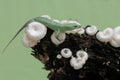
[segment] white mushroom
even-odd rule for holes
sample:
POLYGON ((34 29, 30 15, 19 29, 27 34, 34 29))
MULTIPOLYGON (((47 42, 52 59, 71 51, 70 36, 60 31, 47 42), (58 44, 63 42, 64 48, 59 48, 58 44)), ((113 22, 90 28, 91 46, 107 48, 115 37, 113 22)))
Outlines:
POLYGON ((88 55, 85 51, 81 50, 80 50, 76 52, 77 57, 85 60, 85 62, 88 58, 88 55))
POLYGON ((113 39, 118 43, 120 44, 120 26, 119 26, 115 28, 114 31, 113 39))
POLYGON ((51 17, 47 15, 43 15, 40 17, 44 17, 50 19, 51 19, 51 17))
POLYGON ((72 56, 72 53, 70 49, 69 48, 65 48, 61 50, 61 54, 64 58, 68 58, 72 56))
POLYGON ((29 38, 34 39, 32 40, 38 41, 43 38, 44 38, 47 32, 47 28, 42 24, 38 22, 32 22, 29 24, 28 25, 26 29, 26 31, 25 31, 29 38))
POLYGON ((59 53, 56 57, 59 59, 63 58, 62 57, 59 53))
POLYGON ((70 61, 71 66, 75 69, 77 70, 82 68, 85 63, 85 60, 84 60, 80 58, 78 58, 72 57, 70 61))
POLYGON ((71 66, 75 69, 78 70, 76 69, 81 69, 86 62, 88 58, 88 54, 84 51, 80 50, 76 52, 76 56, 78 56, 76 58, 72 56, 70 62, 71 66))
POLYGON ((113 47, 120 47, 120 43, 118 43, 114 40, 111 40, 110 43, 113 47))
POLYGON ((58 45, 64 42, 66 37, 66 34, 64 33, 60 33, 58 36, 58 40, 56 37, 56 32, 53 32, 52 36, 51 34, 51 41, 56 45, 58 45))
POLYGON ((70 64, 73 68, 76 61, 76 58, 72 56, 70 62, 70 64))
POLYGON ((28 48, 33 47, 38 44, 37 43, 37 42, 31 39, 25 34, 24 35, 22 39, 22 42, 24 46, 28 48))
POLYGON ((96 26, 92 25, 94 26, 88 27, 86 28, 86 32, 87 34, 93 36, 91 35, 95 35, 97 31, 98 31, 96 26))
POLYGON ((101 31, 96 34, 96 38, 100 41, 103 42, 107 42, 112 40, 113 34, 113 29, 111 28, 106 28, 102 33, 101 31))
POLYGON ((84 28, 79 28, 78 34, 80 34, 78 35, 84 34, 85 31, 84 28))

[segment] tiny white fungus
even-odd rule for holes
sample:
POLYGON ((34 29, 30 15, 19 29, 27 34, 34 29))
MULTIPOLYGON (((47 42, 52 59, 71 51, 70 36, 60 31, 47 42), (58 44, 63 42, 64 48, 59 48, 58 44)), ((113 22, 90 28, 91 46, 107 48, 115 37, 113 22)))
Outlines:
POLYGON ((120 47, 120 44, 118 43, 113 39, 110 41, 110 44, 114 47, 120 47))
POLYGON ((54 33, 51 35, 51 41, 56 45, 58 45, 64 42, 66 37, 66 34, 64 33, 60 33, 57 40, 56 36, 56 32, 52 32, 54 33), (59 39, 59 40, 58 41, 58 39, 59 39))
POLYGON ((112 40, 113 34, 113 29, 111 28, 106 28, 102 33, 101 31, 96 34, 96 38, 100 41, 103 42, 108 42, 112 40))
POLYGON ((37 42, 31 39, 25 34, 24 35, 22 39, 22 42, 24 46, 28 48, 33 47, 38 44, 37 43, 37 42))
POLYGON ((91 35, 91 36, 96 34, 97 30, 98 31, 96 26, 92 25, 91 27, 87 27, 86 29, 86 33, 89 35, 91 35))
POLYGON ((85 31, 84 28, 79 28, 78 34, 80 34, 78 35, 84 34, 85 31))
POLYGON ((26 29, 26 31, 25 31, 29 38, 34 39, 32 40, 38 41, 43 38, 44 38, 47 32, 47 28, 42 24, 38 22, 32 22, 29 24, 28 25, 26 29))
POLYGON ((68 58, 72 56, 72 51, 68 48, 64 48, 61 50, 61 54, 64 58, 68 58))
POLYGON ((82 68, 85 63, 85 60, 84 59, 72 57, 70 61, 71 66, 75 69, 77 70, 82 68))
POLYGON ((56 57, 59 59, 63 58, 62 57, 59 53, 56 57))
POLYGON ((117 69, 117 72, 120 72, 120 69, 117 69))
POLYGON ((84 51, 82 50, 80 50, 76 52, 77 57, 82 59, 87 60, 88 58, 88 54, 84 51))
POLYGON ((118 43, 120 44, 120 26, 119 26, 115 28, 114 31, 113 39, 118 43))
POLYGON ((117 33, 119 33, 120 35, 120 26, 116 26, 118 27, 114 28, 114 32, 117 33))
POLYGON ((85 51, 79 50, 76 52, 76 56, 78 57, 72 57, 74 56, 71 57, 70 64, 73 68, 77 70, 82 68, 83 66, 86 62, 88 58, 88 55, 85 51))

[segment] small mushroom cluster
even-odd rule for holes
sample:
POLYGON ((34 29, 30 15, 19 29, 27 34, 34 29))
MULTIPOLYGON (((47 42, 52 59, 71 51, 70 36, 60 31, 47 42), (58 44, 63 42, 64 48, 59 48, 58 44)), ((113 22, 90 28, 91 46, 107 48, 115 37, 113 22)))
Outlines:
POLYGON ((120 47, 120 26, 117 27, 113 29, 111 28, 106 28, 105 30, 101 31, 99 31, 96 35, 96 37, 99 41, 107 43, 108 42, 114 47, 120 47))
POLYGON ((72 51, 68 48, 63 48, 60 53, 62 54, 58 54, 57 57, 59 59, 63 58, 62 57, 66 58, 70 58, 70 64, 73 68, 77 70, 82 68, 83 66, 86 62, 88 58, 88 56, 87 52, 86 52, 82 50, 78 50, 76 53, 77 58, 76 56, 75 58, 72 54, 72 51))
POLYGON ((120 47, 120 26, 117 27, 113 29, 111 28, 107 28, 102 31, 98 31, 97 27, 93 25, 90 26, 85 29, 85 30, 82 28, 77 29, 72 31, 73 33, 84 34, 85 31, 86 33, 87 34, 91 36, 96 35, 96 38, 101 42, 107 43, 107 42, 111 44, 111 46, 119 48, 117 47, 120 47))
POLYGON ((86 62, 88 58, 88 54, 84 51, 80 50, 79 51, 78 50, 76 54, 77 58, 76 57, 72 57, 70 61, 71 66, 75 69, 81 69, 86 62))
MULTIPOLYGON (((84 28, 77 28, 73 30, 70 31, 60 32, 59 36, 56 36, 57 32, 42 24, 38 22, 33 21, 26 26, 24 37, 23 35, 22 41, 25 47, 32 48, 33 52, 32 55, 39 60, 44 64, 44 69, 49 70, 50 70, 50 74, 48 76, 49 80, 90 80, 88 79, 95 80, 118 80, 118 79, 120 75, 120 49, 120 26, 117 27, 113 29, 111 28, 107 28, 102 31, 99 31, 96 26, 92 25, 88 25, 84 28)), ((63 21, 55 20, 56 19, 52 20, 62 24, 69 23, 75 23, 79 24, 79 23, 75 21, 61 20, 63 21)), ((44 15, 43 17, 45 17, 49 19, 52 19, 48 16, 44 15)))
MULTIPOLYGON (((77 35, 88 34, 89 36, 93 36, 95 35, 97 40, 98 39, 101 42, 105 42, 105 43, 109 42, 113 47, 120 47, 120 26, 119 26, 114 29, 110 28, 106 28, 106 29, 102 31, 98 31, 97 27, 93 25, 89 26, 85 28, 78 28, 70 31, 62 32, 59 34, 58 39, 56 36, 57 32, 55 30, 52 34, 50 38, 51 38, 51 42, 56 45, 58 45, 64 42, 66 38, 66 34, 79 34, 77 35)), ((33 47, 39 43, 40 43, 40 40, 44 38, 46 36, 47 32, 47 27, 44 25, 38 22, 32 21, 34 22, 29 23, 26 28, 25 31, 25 33, 22 39, 23 45, 28 48, 33 47)), ((88 59, 88 55, 87 52, 86 52, 82 50, 78 50, 76 53, 77 58, 76 56, 75 58, 72 54, 72 52, 69 48, 65 48, 61 50, 61 54, 58 54, 56 57, 59 59, 63 58, 61 57, 67 58, 71 58, 70 63, 71 66, 75 69, 81 69, 87 60, 88 59)), ((66 23, 75 23, 79 24, 79 23, 75 21, 71 21, 63 20, 62 21, 56 20, 52 20, 63 24, 66 23)), ((46 15, 42 16, 45 17, 49 19, 52 19, 48 16, 46 15)))

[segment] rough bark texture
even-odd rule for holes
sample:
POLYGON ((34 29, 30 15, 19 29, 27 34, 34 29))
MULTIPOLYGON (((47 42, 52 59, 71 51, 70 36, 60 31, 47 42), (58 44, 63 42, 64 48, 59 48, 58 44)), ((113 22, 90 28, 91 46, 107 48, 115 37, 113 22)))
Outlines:
POLYGON ((53 32, 51 29, 48 29, 47 34, 36 46, 31 49, 33 49, 32 53, 33 51, 32 55, 43 63, 45 67, 43 68, 51 71, 48 75, 49 80, 120 80, 120 48, 117 48, 113 47, 108 43, 103 43, 97 40, 95 36, 90 36, 85 33, 81 35, 75 34, 66 34, 67 36, 65 41, 61 44, 57 46, 52 43, 50 37, 53 32), (58 53, 59 55, 62 48, 70 48, 72 52, 72 55, 75 56, 76 51, 81 50, 81 49, 86 51, 88 53, 89 57, 86 63, 83 67, 83 68, 78 70, 72 69, 74 68, 70 66, 70 58, 66 58, 58 59, 56 57, 58 53))

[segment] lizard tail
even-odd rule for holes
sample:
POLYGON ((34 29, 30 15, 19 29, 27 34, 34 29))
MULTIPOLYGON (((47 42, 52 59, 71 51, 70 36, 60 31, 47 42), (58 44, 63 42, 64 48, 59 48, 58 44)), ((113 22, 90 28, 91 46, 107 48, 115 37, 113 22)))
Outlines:
POLYGON ((24 25, 22 28, 18 30, 18 31, 13 37, 7 44, 4 48, 2 52, 2 55, 4 53, 7 48, 10 44, 16 37, 24 28, 24 25))
POLYGON ((4 48, 2 52, 2 55, 4 53, 7 48, 16 37, 28 24, 34 21, 32 20, 28 21, 23 27, 21 27, 13 37, 4 48))

